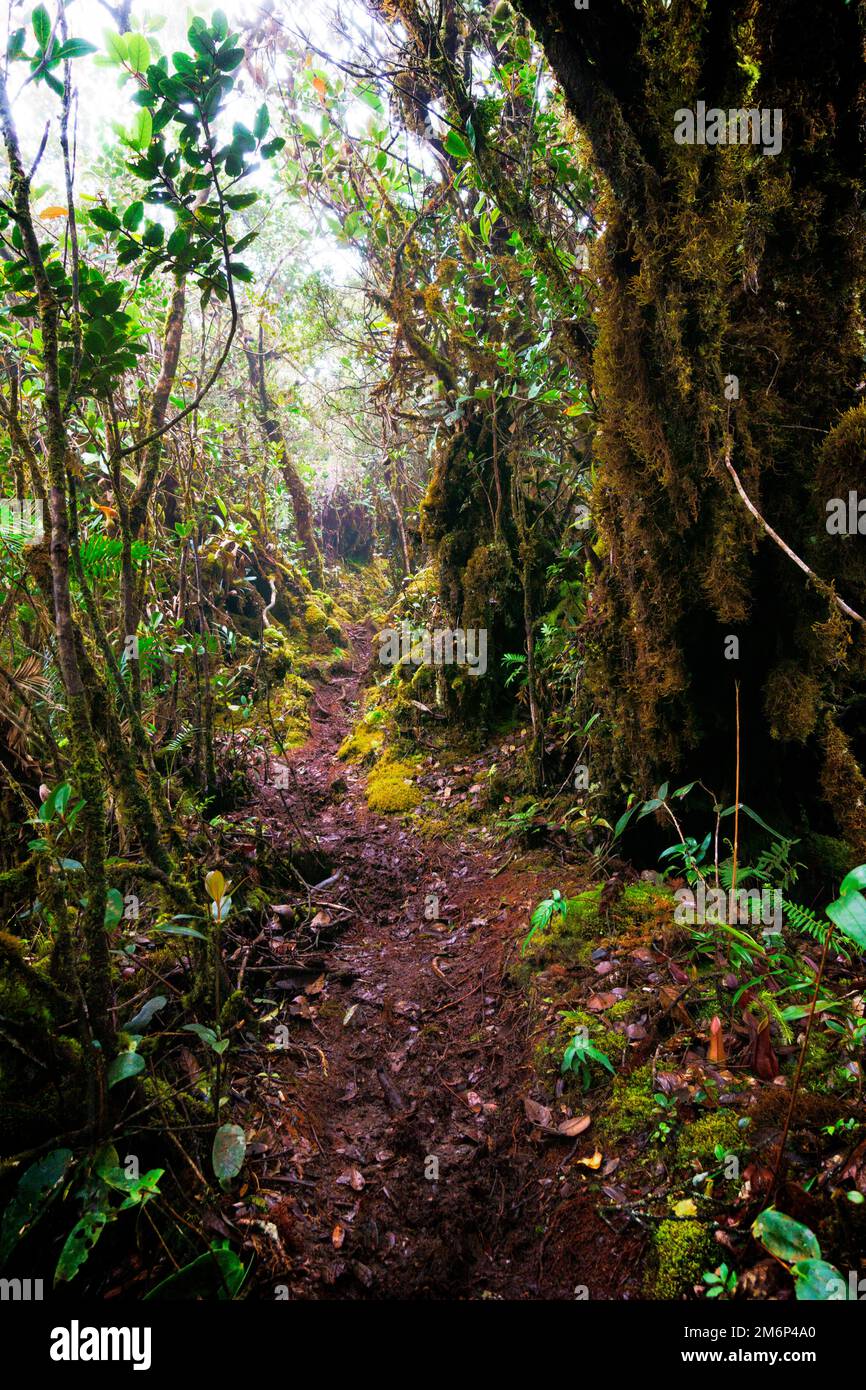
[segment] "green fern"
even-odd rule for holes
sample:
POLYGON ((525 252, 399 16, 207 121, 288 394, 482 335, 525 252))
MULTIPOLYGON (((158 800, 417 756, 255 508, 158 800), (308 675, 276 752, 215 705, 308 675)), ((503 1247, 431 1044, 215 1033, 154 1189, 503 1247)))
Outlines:
MULTIPOLYGON (((823 947, 828 933, 833 928, 833 924, 826 918, 822 921, 807 906, 783 899, 783 906, 788 922, 795 930, 813 938, 823 947)), ((837 936, 835 944, 839 954, 850 960, 850 954, 847 950, 841 938, 837 936)))

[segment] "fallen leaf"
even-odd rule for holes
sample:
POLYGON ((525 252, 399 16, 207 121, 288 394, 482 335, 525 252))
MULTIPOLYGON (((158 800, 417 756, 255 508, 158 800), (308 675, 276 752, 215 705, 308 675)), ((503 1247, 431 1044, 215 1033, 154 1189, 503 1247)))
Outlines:
POLYGON ((610 1008, 618 1002, 618 996, 611 991, 591 996, 586 1006, 589 1011, 596 1012, 601 1012, 610 1008))
POLYGON ((365 1180, 360 1171, 356 1168, 352 1167, 344 1171, 336 1180, 337 1185, 350 1185, 354 1191, 361 1191, 365 1185, 365 1180))
POLYGON ((346 1235, 345 1228, 338 1223, 334 1227, 331 1236, 332 1245, 336 1249, 341 1249, 346 1235))
POLYGON ((590 1157, 581 1158, 576 1161, 594 1171, 598 1169, 601 1165, 603 1156, 600 1150, 596 1149, 595 1153, 590 1157))
POLYGON ((698 1209, 696 1204, 693 1199, 689 1198, 678 1201, 674 1206, 672 1211, 677 1218, 694 1217, 698 1215, 698 1209))
POLYGON ((550 1127, 552 1118, 552 1113, 549 1107, 540 1104, 528 1097, 524 1099, 524 1106, 527 1117, 532 1123, 539 1125, 544 1128, 550 1127))
POLYGON ((563 1135, 569 1137, 575 1137, 585 1131, 591 1123, 591 1116, 585 1114, 584 1116, 574 1117, 564 1121, 558 1125, 558 1132, 563 1135))

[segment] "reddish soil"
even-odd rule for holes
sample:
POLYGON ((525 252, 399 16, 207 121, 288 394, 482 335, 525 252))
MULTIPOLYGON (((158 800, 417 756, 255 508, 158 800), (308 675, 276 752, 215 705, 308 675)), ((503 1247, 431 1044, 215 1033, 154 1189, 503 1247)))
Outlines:
MULTIPOLYGON (((594 1299, 633 1297, 638 1290, 641 1236, 616 1234, 595 1214, 594 1179, 576 1160, 594 1148, 587 1134, 575 1142, 543 1135, 527 1121, 523 1102, 532 1085, 527 1001, 502 976, 527 927, 529 910, 549 888, 549 871, 459 843, 423 839, 403 817, 378 817, 365 806, 363 771, 340 762, 335 753, 351 722, 364 669, 359 665, 317 688, 310 741, 289 757, 289 792, 263 785, 259 810, 265 824, 296 840, 298 828, 318 847, 337 879, 310 896, 323 915, 311 931, 273 943, 294 998, 288 1051, 270 1053, 271 1073, 258 1182, 270 1210, 271 1245, 256 1239, 263 1299, 283 1284, 292 1298, 573 1298, 579 1285, 594 1299), (438 896, 438 914, 429 914, 428 894, 438 896)), ((357 654, 369 649, 369 633, 360 627, 351 633, 357 654)))

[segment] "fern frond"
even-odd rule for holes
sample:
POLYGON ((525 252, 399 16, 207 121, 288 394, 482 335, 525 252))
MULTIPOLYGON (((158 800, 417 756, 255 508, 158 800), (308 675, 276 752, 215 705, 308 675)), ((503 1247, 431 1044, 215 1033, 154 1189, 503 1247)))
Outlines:
MULTIPOLYGON (((783 908, 789 924, 796 930, 813 938, 823 947, 828 933, 834 926, 827 918, 820 920, 810 908, 783 898, 783 908)), ((836 941, 836 948, 841 955, 850 960, 850 955, 840 935, 836 941)))

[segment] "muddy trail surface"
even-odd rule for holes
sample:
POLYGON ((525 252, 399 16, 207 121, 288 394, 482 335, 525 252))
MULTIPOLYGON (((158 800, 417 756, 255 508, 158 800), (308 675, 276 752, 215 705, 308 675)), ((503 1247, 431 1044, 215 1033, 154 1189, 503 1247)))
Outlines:
POLYGON ((267 1108, 273 1141, 259 1181, 281 1197, 271 1216, 288 1260, 272 1264, 260 1296, 273 1297, 269 1283, 285 1285, 290 1298, 575 1298, 575 1286, 586 1286, 590 1298, 621 1298, 633 1293, 639 1242, 616 1234, 597 1216, 585 1170, 573 1165, 588 1144, 543 1136, 528 1121, 523 1101, 531 1089, 529 1015, 524 996, 507 984, 504 967, 525 933, 530 909, 549 887, 549 875, 472 845, 421 838, 406 819, 374 815, 365 804, 365 772, 337 759, 337 749, 354 720, 372 634, 362 626, 351 630, 353 664, 315 689, 310 739, 287 759, 288 790, 262 785, 257 812, 278 837, 303 837, 322 855, 324 882, 311 897, 317 911, 312 934, 276 936, 271 948, 281 953, 281 988, 290 990, 290 1045, 268 1057, 273 1092, 267 1108))

